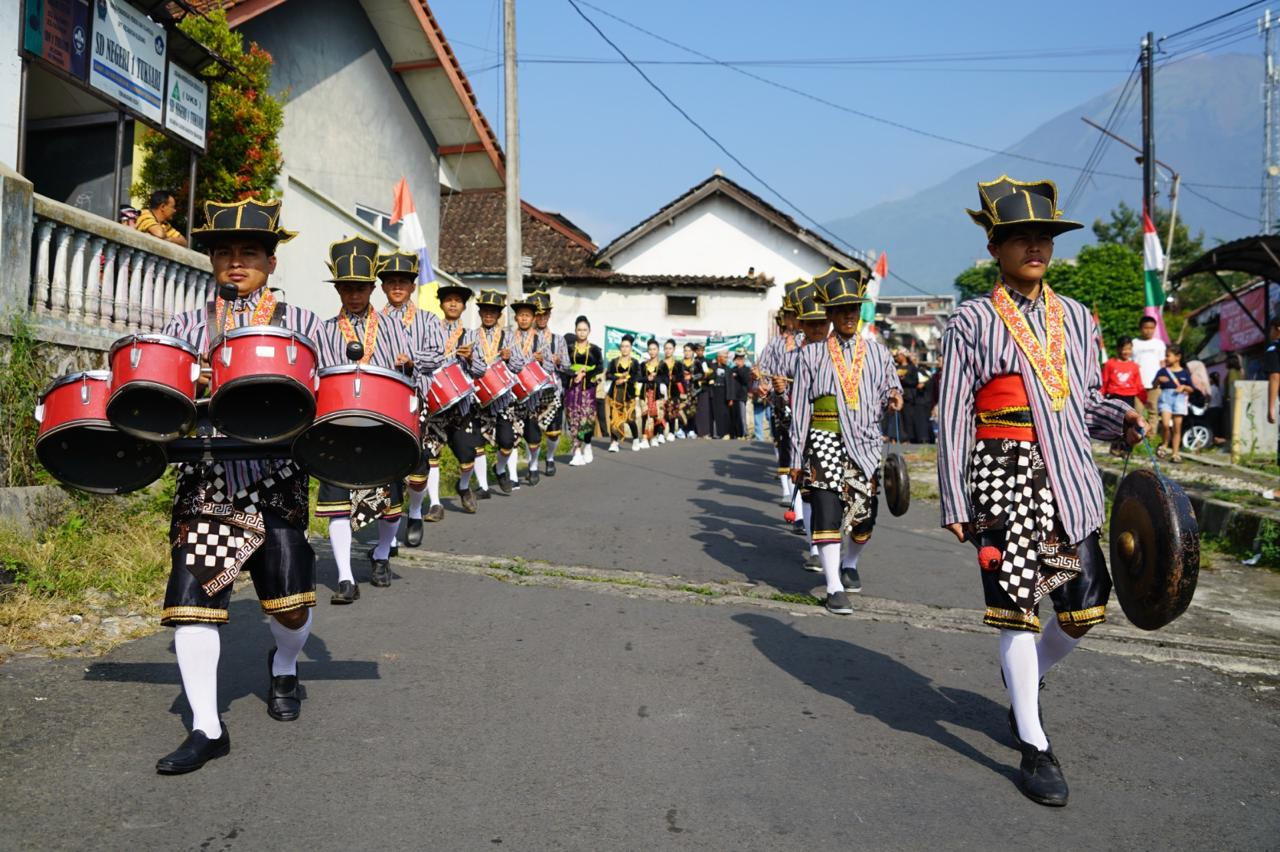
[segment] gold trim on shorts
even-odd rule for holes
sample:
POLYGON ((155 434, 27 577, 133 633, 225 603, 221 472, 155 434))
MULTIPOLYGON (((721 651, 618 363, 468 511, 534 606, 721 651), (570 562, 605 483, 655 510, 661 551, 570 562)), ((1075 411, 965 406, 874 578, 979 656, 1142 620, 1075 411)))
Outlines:
POLYGON ((296 594, 281 598, 260 600, 261 609, 266 613, 273 614, 300 608, 313 606, 317 603, 315 591, 296 594))
POLYGON ((1034 632, 1040 632, 1040 621, 1037 615, 1025 613, 1021 610, 992 607, 986 607, 983 624, 1000 628, 1022 630, 1028 630, 1034 632))
POLYGON ((1106 605, 1101 605, 1081 610, 1057 613, 1059 625, 1090 626, 1106 622, 1106 605))
POLYGON ((165 624, 172 621, 210 623, 216 624, 227 623, 229 619, 228 611, 224 609, 193 606, 177 606, 163 609, 161 615, 161 623, 165 624))

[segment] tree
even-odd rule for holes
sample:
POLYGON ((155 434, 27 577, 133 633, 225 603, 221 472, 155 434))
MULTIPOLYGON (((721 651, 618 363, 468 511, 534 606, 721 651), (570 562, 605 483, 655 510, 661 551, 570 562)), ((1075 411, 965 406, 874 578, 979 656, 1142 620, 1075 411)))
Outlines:
MULTIPOLYGON (((182 31, 224 58, 235 68, 234 73, 217 65, 209 78, 208 153, 199 160, 196 191, 196 200, 235 201, 249 196, 272 197, 283 162, 277 138, 283 123, 284 94, 278 97, 269 93, 272 56, 252 41, 245 50, 243 36, 230 30, 224 8, 209 10, 206 16, 188 15, 178 25, 182 31)), ((186 199, 189 193, 189 150, 157 132, 147 131, 141 143, 146 157, 130 192, 142 197, 159 188, 173 188, 178 194, 179 218, 185 220, 186 199)), ((181 230, 184 221, 174 224, 181 230)))
POLYGON ((991 292, 998 278, 999 272, 998 265, 994 261, 968 267, 955 278, 955 287, 959 294, 959 300, 963 302, 973 298, 985 296, 991 292))
POLYGON ((1125 245, 1105 243, 1081 248, 1074 264, 1053 264, 1047 277, 1054 290, 1062 295, 1072 298, 1098 313, 1100 327, 1109 350, 1114 350, 1116 341, 1121 336, 1136 337, 1143 310, 1144 291, 1142 257, 1140 253, 1125 245))
MULTIPOLYGON (((1180 219, 1175 225, 1172 246, 1168 243, 1170 212, 1157 206, 1152 219, 1163 250, 1168 248, 1168 262, 1175 271, 1203 254, 1204 231, 1200 231, 1193 238, 1185 221, 1180 219)), ((1143 248, 1143 222, 1139 213, 1122 201, 1111 213, 1111 221, 1105 223, 1100 219, 1095 220, 1092 229, 1099 244, 1115 244, 1124 245, 1141 255, 1143 248)))

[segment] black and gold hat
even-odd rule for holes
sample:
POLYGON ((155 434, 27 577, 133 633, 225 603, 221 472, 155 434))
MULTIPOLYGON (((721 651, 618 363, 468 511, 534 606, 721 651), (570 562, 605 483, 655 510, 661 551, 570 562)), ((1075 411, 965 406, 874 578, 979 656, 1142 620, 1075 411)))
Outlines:
POLYGON ((523 297, 512 302, 509 306, 514 312, 521 308, 527 308, 536 314, 538 310, 538 301, 535 294, 531 293, 523 295, 523 297))
POLYGON ((1033 224, 1041 225, 1053 235, 1081 228, 1083 224, 1061 218, 1062 213, 1057 208, 1057 188, 1053 181, 1021 182, 1003 175, 996 180, 978 183, 981 210, 965 210, 974 222, 984 229, 989 239, 994 239, 998 232, 1011 226, 1033 224))
POLYGON ((797 306, 794 299, 794 294, 802 287, 810 283, 802 278, 797 278, 783 285, 783 298, 781 311, 795 313, 797 312, 797 306))
POLYGON ((462 298, 464 304, 474 296, 474 291, 464 285, 439 282, 437 289, 437 299, 441 301, 449 295, 456 295, 462 298))
POLYGON ((793 292, 793 303, 796 307, 798 312, 798 319, 801 321, 826 320, 825 310, 817 301, 818 288, 811 282, 807 282, 802 286, 793 292))
POLYGON ((862 294, 866 283, 866 271, 860 268, 848 269, 840 269, 833 267, 813 280, 815 291, 815 302, 825 310, 846 306, 859 305, 867 301, 862 294))
POLYGON ((550 313, 552 309, 552 304, 549 292, 544 289, 539 289, 530 296, 536 303, 536 314, 541 315, 550 313))
POLYGON ((492 307, 500 309, 504 308, 506 303, 506 294, 499 290, 487 289, 482 289, 476 297, 475 303, 477 307, 492 307))
POLYGON ((231 203, 205 202, 203 206, 205 221, 204 226, 192 230, 192 245, 197 248, 206 249, 219 242, 235 237, 249 237, 262 240, 272 253, 278 244, 292 239, 298 233, 278 227, 282 203, 278 200, 261 201, 255 198, 248 198, 239 202, 231 203))
POLYGON ((410 276, 416 283, 419 273, 419 256, 415 253, 400 250, 390 253, 378 253, 376 257, 376 273, 378 278, 385 280, 385 276, 394 274, 410 276))
POLYGON ((376 275, 378 256, 378 244, 361 236, 352 236, 331 244, 329 248, 329 259, 327 265, 333 277, 328 280, 334 283, 367 283, 372 284, 377 280, 376 275))

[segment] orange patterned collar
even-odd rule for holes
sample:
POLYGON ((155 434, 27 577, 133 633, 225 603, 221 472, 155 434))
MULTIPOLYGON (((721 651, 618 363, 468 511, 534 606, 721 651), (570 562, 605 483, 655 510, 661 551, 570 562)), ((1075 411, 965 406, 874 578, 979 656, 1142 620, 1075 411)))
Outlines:
POLYGON ((1061 301, 1047 284, 1042 284, 1041 291, 1045 314, 1045 343, 1041 341, 1031 328, 1026 318, 1011 295, 1008 286, 1001 280, 991 294, 991 301, 996 312, 1027 359, 1050 400, 1053 411, 1063 410, 1070 392, 1067 368, 1065 322, 1065 311, 1061 301))

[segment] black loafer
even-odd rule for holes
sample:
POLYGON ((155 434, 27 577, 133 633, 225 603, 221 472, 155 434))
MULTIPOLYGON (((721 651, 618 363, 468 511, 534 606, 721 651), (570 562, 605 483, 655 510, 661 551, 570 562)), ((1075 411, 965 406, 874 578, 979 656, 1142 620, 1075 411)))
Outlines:
POLYGON ((460 492, 459 497, 461 506, 464 512, 471 514, 477 513, 477 499, 476 492, 473 488, 469 488, 460 492))
POLYGON ((331 605, 348 605, 359 599, 360 593, 358 584, 350 581, 340 581, 338 585, 338 590, 332 594, 330 601, 331 605))
POLYGON ((272 672, 275 649, 270 649, 268 657, 269 688, 267 706, 267 711, 270 717, 278 721, 289 722, 299 718, 301 699, 297 675, 275 676, 272 672))
POLYGON ((441 522, 444 518, 444 510, 442 504, 435 504, 435 505, 430 506, 423 519, 430 522, 441 522))
POLYGON ((546 458, 544 475, 548 477, 554 477, 556 474, 556 462, 551 458, 546 458))
POLYGON ((792 526, 792 532, 797 535, 803 536, 807 536, 803 521, 795 521, 792 526))
POLYGON ((423 520, 420 518, 407 518, 405 542, 408 547, 419 547, 423 538, 423 520))
POLYGON ((504 495, 510 495, 513 489, 511 480, 508 474, 504 472, 497 477, 497 483, 499 488, 504 495))
POLYGON ((156 766, 157 773, 171 775, 188 773, 199 769, 210 760, 227 755, 230 749, 229 732, 224 722, 221 735, 216 740, 210 740, 201 730, 193 730, 176 750, 158 760, 156 766))
POLYGON ((371 581, 371 585, 378 587, 389 587, 391 584, 392 576, 389 564, 389 560, 382 560, 372 559, 371 581))
POLYGON ((540 479, 539 473, 537 469, 531 466, 528 471, 528 483, 530 487, 536 486, 540 479))
POLYGON ((1051 750, 1041 751, 1030 744, 1021 744, 1022 757, 1020 768, 1020 788, 1026 797, 1040 804, 1053 807, 1061 807, 1066 805, 1068 800, 1068 787, 1057 759, 1051 750))
POLYGON ((491 491, 487 488, 482 488, 475 491, 475 495, 478 499, 483 500, 487 500, 491 499, 491 491))

